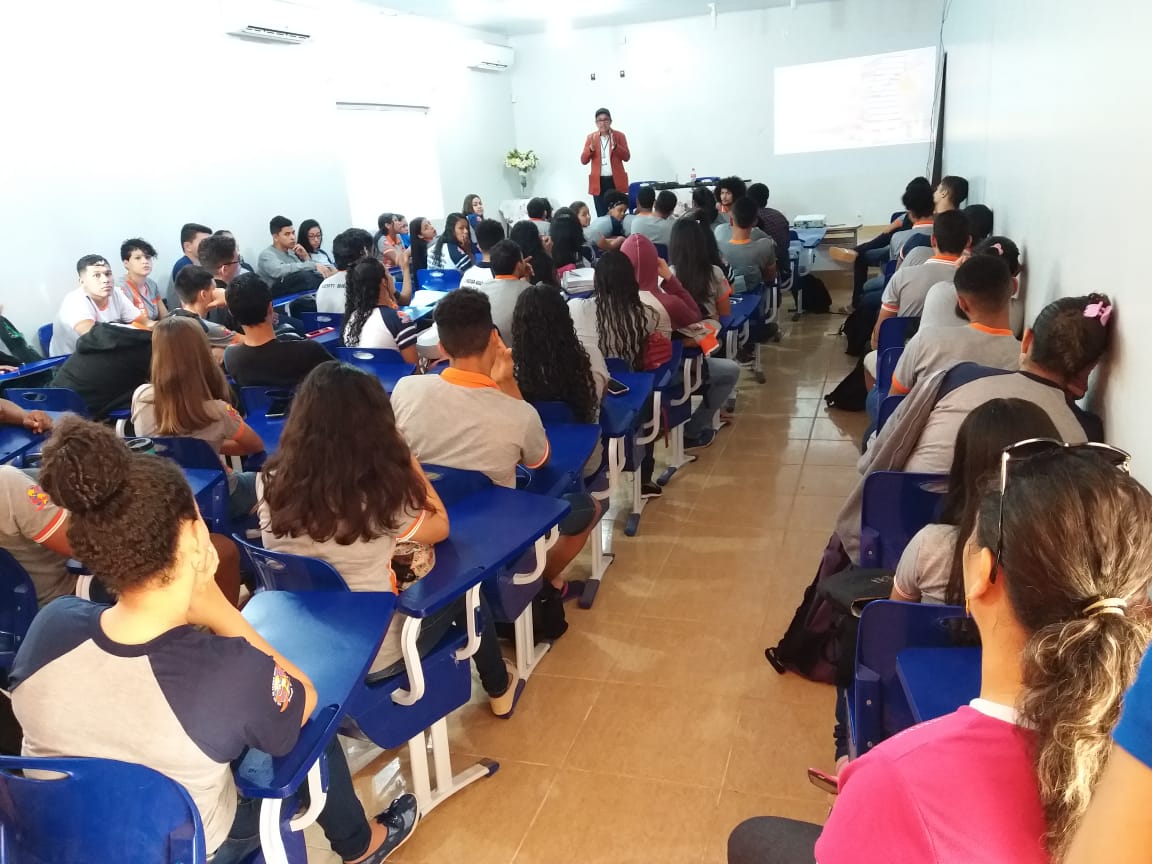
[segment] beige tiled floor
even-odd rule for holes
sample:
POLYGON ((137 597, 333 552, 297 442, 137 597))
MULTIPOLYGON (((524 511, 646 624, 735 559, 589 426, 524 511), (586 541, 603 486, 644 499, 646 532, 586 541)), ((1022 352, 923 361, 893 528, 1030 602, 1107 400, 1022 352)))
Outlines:
MULTIPOLYGON (((592 610, 569 609, 570 630, 538 667, 511 721, 493 719, 478 687, 474 701, 449 719, 453 754, 461 766, 481 755, 500 760, 498 773, 469 787, 429 815, 394 860, 406 864, 600 864, 724 864, 726 835, 742 818, 767 813, 822 822, 827 804, 804 776, 807 766, 831 768, 832 688, 772 672, 762 650, 779 639, 812 575, 836 511, 851 486, 863 416, 827 411, 821 398, 851 367, 841 340, 826 335, 841 319, 821 316, 783 324, 783 342, 763 347, 768 382, 760 386, 745 373, 740 384, 737 420, 698 461, 684 468, 645 513, 638 537, 623 537, 621 516, 615 523, 615 558, 592 610)), ((356 778, 363 801, 388 802, 400 786, 407 754, 379 757, 356 778)), ((336 861, 313 828, 311 861, 336 861)), ((586 576, 587 560, 579 559, 571 576, 586 576)))

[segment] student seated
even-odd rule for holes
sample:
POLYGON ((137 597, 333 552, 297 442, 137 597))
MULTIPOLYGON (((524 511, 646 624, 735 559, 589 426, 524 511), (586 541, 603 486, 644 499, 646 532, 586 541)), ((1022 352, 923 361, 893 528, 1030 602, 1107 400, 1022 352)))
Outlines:
POLYGON ((721 179, 716 185, 714 194, 718 204, 718 209, 721 214, 730 214, 735 201, 748 196, 747 184, 738 176, 732 176, 721 179))
POLYGON ((180 241, 182 249, 182 257, 176 260, 171 271, 170 279, 165 294, 166 305, 171 309, 179 308, 179 300, 175 293, 175 279, 181 269, 191 264, 199 264, 198 249, 201 242, 207 237, 213 234, 212 229, 199 223, 187 223, 182 226, 180 234, 180 241))
POLYGON ((529 200, 526 208, 528 220, 535 224, 541 237, 548 236, 551 220, 553 216, 552 206, 546 198, 536 197, 529 200))
MULTIPOLYGON (((931 287, 925 299, 921 320, 921 327, 962 327, 968 323, 967 318, 959 306, 957 291, 953 282, 940 282, 931 287)), ((972 247, 971 256, 986 255, 1000 258, 1007 264, 1011 278, 1010 301, 1017 299, 1019 288, 1019 275, 1021 271, 1020 253, 1016 244, 1009 237, 993 236, 972 247)))
POLYGON ((476 244, 483 258, 463 274, 460 287, 466 287, 478 289, 483 285, 492 280, 491 261, 491 250, 496 244, 505 239, 504 226, 499 221, 486 219, 482 219, 475 223, 473 230, 476 240, 476 244))
MULTIPOLYGON (((23 754, 30 757, 99 757, 146 765, 184 786, 203 822, 205 846, 217 864, 234 864, 259 847, 259 800, 239 799, 230 764, 251 746, 277 756, 289 752, 316 706, 316 691, 305 675, 270 646, 226 599, 213 580, 217 554, 180 467, 164 457, 131 453, 110 429, 69 416, 46 446, 41 482, 53 500, 70 512, 68 534, 74 551, 99 580, 119 595, 114 607, 65 596, 41 609, 21 646, 9 679, 14 712, 23 730, 23 754)), ((319 821, 333 849, 345 862, 382 862, 412 831, 419 814, 414 796, 404 794, 374 820, 368 820, 356 798, 344 752, 335 736, 327 749, 328 790, 319 821)))
POLYGON ((331 255, 322 248, 323 242, 323 233, 321 227, 315 219, 307 219, 301 223, 299 234, 302 245, 312 261, 334 268, 334 262, 331 255))
POLYGON ((213 310, 226 310, 224 291, 227 285, 241 273, 241 262, 236 241, 231 235, 219 233, 206 238, 199 246, 200 266, 210 272, 216 283, 211 306, 213 310))
POLYGON ((108 324, 98 323, 77 340, 75 351, 56 371, 51 386, 68 389, 77 393, 84 402, 91 417, 100 420, 105 419, 111 412, 129 409, 134 390, 150 378, 152 331, 116 323, 108 324))
POLYGON ((383 213, 378 218, 378 230, 373 239, 375 254, 390 268, 400 266, 399 253, 405 249, 401 235, 407 233, 409 228, 407 221, 403 215, 395 213, 383 213))
POLYGON ((618 250, 622 244, 626 235, 623 222, 628 206, 628 196, 621 192, 614 191, 606 194, 604 198, 607 209, 606 214, 597 218, 588 225, 585 231, 585 237, 588 244, 603 251, 618 250))
POLYGON ((543 283, 559 287, 554 264, 548 250, 551 245, 551 238, 542 238, 537 229, 536 222, 524 221, 513 226, 508 238, 520 248, 530 268, 527 277, 532 284, 543 283))
POLYGON ((704 318, 719 325, 720 317, 730 315, 730 299, 732 289, 721 267, 715 264, 711 249, 717 244, 708 242, 709 230, 695 220, 676 220, 672 227, 669 248, 670 268, 696 303, 704 318))
POLYGON ((344 314, 347 301, 346 294, 346 284, 347 272, 352 265, 366 255, 371 255, 373 246, 372 237, 366 230, 351 228, 337 235, 333 242, 333 251, 337 272, 326 278, 319 286, 316 296, 317 313, 344 314))
POLYGON ((273 242, 261 252, 257 260, 257 272, 271 288, 274 296, 278 296, 307 291, 315 291, 323 280, 335 272, 335 268, 313 261, 307 250, 297 241, 292 221, 283 216, 275 216, 270 220, 269 227, 273 242))
MULTIPOLYGON (((1147 598, 1152 576, 1152 496, 1127 473, 1127 454, 1108 448, 1064 448, 1057 442, 1026 442, 1007 448, 1001 474, 986 478, 979 488, 972 534, 964 539, 962 554, 963 595, 982 642, 980 697, 952 714, 911 728, 879 745, 841 771, 837 801, 825 827, 765 816, 738 825, 728 841, 729 864, 818 861, 822 864, 904 862, 1047 864, 1061 859, 1085 811, 1107 759, 1107 739, 1116 722, 1125 688, 1135 679, 1150 627, 1147 598)), ((1092 861, 1114 860, 1108 853, 1092 861)))
MULTIPOLYGON (((132 396, 132 424, 136 433, 143 436, 190 437, 206 441, 221 456, 243 456, 263 452, 264 443, 258 434, 245 423, 231 403, 231 391, 220 367, 211 354, 204 332, 193 322, 185 318, 172 317, 158 323, 154 331, 150 383, 141 385, 132 396)), ((228 516, 231 521, 241 521, 255 510, 255 473, 228 470, 228 516)), ((192 268, 185 268, 178 277, 179 281, 192 268)))
POLYGON ((176 279, 176 291, 182 306, 172 312, 172 316, 191 318, 197 322, 205 334, 211 347, 213 355, 218 362, 222 359, 225 349, 239 341, 237 334, 227 328, 208 319, 207 315, 217 302, 217 285, 212 273, 199 266, 192 265, 181 270, 176 279))
MULTIPOLYGON (((473 229, 484 219, 485 212, 483 202, 481 196, 475 193, 471 193, 465 196, 464 203, 461 212, 469 222, 473 229)), ((415 231, 415 220, 413 220, 413 231, 415 231)))
MULTIPOLYGON (((54 504, 32 477, 12 465, 0 465, 0 504, 3 508, 4 519, 0 519, 0 543, 29 575, 36 592, 37 602, 41 607, 57 597, 74 594, 77 577, 68 571, 67 562, 73 555, 68 539, 68 513, 54 504)), ((12 416, 12 409, 21 410, 5 400, 0 400, 0 420, 6 421, 12 416)))
POLYGON ((111 269, 106 259, 99 255, 85 255, 77 261, 78 286, 63 297, 54 327, 51 342, 51 355, 56 356, 74 353, 78 338, 90 331, 96 323, 122 323, 146 330, 153 323, 146 314, 135 307, 124 292, 115 287, 111 269))
POLYGON ((418 363, 416 342, 418 333, 415 324, 406 318, 402 318, 398 310, 394 280, 382 262, 373 257, 365 256, 348 270, 347 303, 344 313, 344 344, 350 347, 388 349, 398 351, 407 363, 418 363))
POLYGON ((914 534, 900 558, 895 574, 891 599, 915 602, 963 605, 964 595, 961 577, 964 544, 957 544, 957 538, 971 536, 981 480, 999 471, 1002 451, 1016 441, 1037 438, 1059 439, 1059 432, 1045 412, 1033 403, 1014 398, 997 398, 980 405, 966 416, 958 431, 947 487, 937 519, 914 534))
MULTIPOLYGON (((434 544, 450 536, 447 511, 398 429, 389 399, 377 378, 348 365, 329 362, 313 370, 300 387, 277 449, 259 474, 261 535, 266 549, 325 560, 335 568, 352 591, 398 592, 408 584, 399 584, 392 563, 398 543, 434 544), (372 435, 344 436, 337 427, 372 430, 372 435), (317 473, 315 464, 324 464, 325 470, 317 473)), ((518 675, 502 658, 490 611, 481 597, 482 635, 480 647, 473 658, 495 715, 507 718, 512 711, 518 675)), ((407 616, 395 614, 369 672, 377 679, 404 672, 401 633, 407 616)), ((465 625, 467 613, 462 599, 422 621, 417 647, 421 657, 436 646, 452 624, 465 625)), ((374 257, 368 261, 382 267, 374 257)))
MULTIPOLYGON (((879 295, 879 309, 872 337, 872 347, 877 347, 880 326, 890 317, 919 317, 923 310, 924 302, 931 287, 941 281, 952 281, 961 256, 968 247, 970 240, 966 219, 961 211, 949 210, 936 216, 930 242, 936 254, 923 264, 901 268, 892 277, 879 295)), ((874 303, 875 293, 866 290, 860 304, 862 310, 874 303)))
POLYGON ((780 280, 785 281, 790 275, 791 259, 787 252, 790 247, 790 221, 780 211, 768 206, 770 192, 768 186, 762 183, 753 183, 748 188, 748 196, 756 203, 758 210, 757 227, 772 239, 777 253, 777 269, 780 280))
POLYGON ((153 262, 157 255, 155 248, 146 241, 136 237, 122 242, 120 250, 122 263, 126 272, 116 283, 116 287, 124 293, 140 313, 145 313, 150 320, 155 321, 166 316, 168 311, 162 298, 160 289, 156 282, 150 278, 153 267, 153 262))
POLYGON ((306 339, 277 339, 273 321, 272 294, 267 285, 256 274, 242 274, 229 285, 226 294, 228 308, 239 325, 244 328, 239 343, 231 346, 224 352, 223 367, 239 387, 251 386, 294 387, 316 366, 333 358, 322 345, 306 339))
MULTIPOLYGON (((965 178, 956 176, 947 176, 942 178, 933 191, 934 215, 938 215, 945 212, 957 210, 968 195, 969 184, 965 178)), ((906 263, 908 255, 915 249, 929 247, 931 235, 926 235, 922 233, 913 233, 904 243, 897 257, 898 266, 902 267, 906 263)))
MULTIPOLYGON (((456 289, 439 302, 434 314, 442 352, 452 364, 440 375, 410 376, 399 381, 391 397, 398 425, 419 461, 485 473, 496 485, 515 488, 517 463, 533 470, 548 461, 549 443, 537 412, 523 398, 515 378, 513 357, 493 325, 490 302, 485 294, 469 289, 456 289)), ((582 493, 565 496, 573 508, 559 526, 560 538, 549 551, 543 573, 542 599, 555 608, 568 589, 561 573, 579 552, 599 516, 599 507, 590 496, 582 493)), ((568 627, 560 622, 548 637, 557 639, 568 627)))
MULTIPOLYGON (((592 214, 586 202, 578 200, 570 204, 569 208, 575 216, 585 233, 590 226, 592 221, 592 214)), ((625 201, 626 206, 628 201, 625 201)))
MULTIPOLYGON (((527 286, 517 299, 510 336, 515 364, 514 373, 523 398, 529 402, 562 402, 570 408, 575 423, 594 423, 598 421, 601 400, 610 377, 603 356, 596 345, 583 343, 578 339, 564 296, 547 285, 527 286)), ((593 453, 594 469, 600 462, 600 452, 593 453)))
MULTIPOLYGON (((992 234, 994 225, 994 212, 988 207, 980 203, 963 208, 963 212, 967 221, 969 233, 971 240, 970 247, 974 248, 992 234)), ((909 250, 902 259, 901 268, 921 264, 933 257, 935 251, 928 241, 909 250)))
POLYGON ((14 371, 24 364, 34 362, 43 359, 39 351, 28 343, 27 339, 9 319, 2 314, 4 306, 0 305, 0 372, 14 371))
POLYGON ((410 251, 411 258, 410 267, 414 277, 420 270, 429 269, 429 252, 437 237, 436 229, 432 221, 423 217, 418 217, 411 222, 410 251))
POLYGON ((751 237, 758 215, 758 208, 752 199, 746 197, 735 202, 730 216, 731 232, 730 240, 718 240, 719 253, 731 266, 734 274, 733 289, 738 294, 753 291, 759 284, 772 282, 776 277, 776 253, 772 240, 766 236, 758 239, 751 237))
POLYGON ((237 243, 237 251, 235 259, 240 271, 251 273, 255 273, 255 268, 245 260, 243 256, 239 253, 239 246, 234 234, 231 230, 219 229, 211 236, 218 237, 223 237, 231 239, 237 243))
POLYGON ((701 321, 703 317, 702 313, 694 298, 684 288, 667 263, 657 255, 654 245, 648 238, 638 235, 626 239, 620 248, 632 264, 640 290, 640 300, 657 312, 660 317, 659 331, 671 339, 674 330, 688 327, 701 321))
MULTIPOLYGON (((621 252, 604 253, 596 265, 594 285, 592 296, 572 298, 568 304, 575 331, 591 356, 594 348, 605 358, 617 358, 625 360, 631 369, 638 371, 645 369, 645 353, 650 337, 659 331, 662 315, 642 300, 635 269, 630 259, 621 252)), ((654 498, 662 496, 663 487, 652 481, 655 464, 652 445, 647 445, 641 461, 642 497, 654 498)))
POLYGON ((456 269, 463 273, 475 265, 475 261, 469 222, 460 214, 452 213, 446 219, 444 230, 431 248, 429 254, 428 268, 446 270, 456 269))
POLYGON ((551 258, 556 270, 558 282, 562 283, 564 274, 574 269, 591 267, 590 250, 585 243, 583 229, 575 215, 569 208, 560 208, 554 216, 549 235, 552 242, 551 258))
POLYGON ((629 235, 638 234, 646 237, 654 243, 669 245, 671 230, 674 223, 671 217, 676 205, 676 197, 674 193, 665 189, 658 194, 652 186, 643 186, 637 192, 637 208, 636 213, 625 218, 624 223, 625 233, 629 235))
POLYGON ((1012 280, 1008 267, 1001 258, 980 254, 969 259, 956 270, 954 287, 958 307, 968 321, 968 326, 935 328, 922 326, 906 345, 893 374, 889 393, 896 395, 908 393, 915 384, 933 372, 951 367, 962 362, 974 362, 983 366, 1014 371, 1020 367, 1020 345, 1009 327, 1009 309, 1012 290, 1012 280))
POLYGON ((491 319, 502 337, 510 338, 514 312, 519 297, 531 284, 532 266, 525 258, 520 247, 513 240, 502 240, 493 247, 491 255, 491 269, 492 279, 478 289, 489 298, 491 319))

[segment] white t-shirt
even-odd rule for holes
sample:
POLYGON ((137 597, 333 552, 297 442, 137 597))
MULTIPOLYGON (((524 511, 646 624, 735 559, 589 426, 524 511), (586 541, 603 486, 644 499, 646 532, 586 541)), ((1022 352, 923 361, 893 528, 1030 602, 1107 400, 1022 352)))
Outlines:
POLYGON ((487 261, 482 261, 465 271, 461 278, 460 287, 478 290, 483 286, 494 279, 491 268, 491 264, 487 261))
POLYGON ((135 307, 122 290, 114 287, 109 296, 107 306, 102 310, 98 308, 94 300, 79 287, 67 293, 62 300, 56 324, 53 329, 50 351, 53 356, 73 353, 79 336, 75 329, 76 325, 86 320, 98 323, 119 323, 130 324, 141 316, 141 312, 135 307))
POLYGON ((340 271, 324 279, 318 288, 315 299, 318 313, 335 314, 345 314, 346 306, 346 271, 340 271))

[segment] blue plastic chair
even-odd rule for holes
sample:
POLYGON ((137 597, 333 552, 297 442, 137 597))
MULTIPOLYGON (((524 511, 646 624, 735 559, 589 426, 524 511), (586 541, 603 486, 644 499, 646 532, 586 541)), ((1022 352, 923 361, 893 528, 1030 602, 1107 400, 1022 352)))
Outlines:
POLYGON ((40 345, 42 356, 46 358, 51 356, 50 346, 53 333, 53 323, 48 323, 40 327, 37 332, 39 345, 40 345))
POLYGON ((659 257, 665 262, 669 262, 669 249, 667 244, 659 243, 654 243, 655 248, 659 257))
POLYGON ((886 287, 898 267, 898 262, 893 260, 888 260, 884 265, 882 270, 883 282, 886 287))
POLYGON ((218 455, 206 441, 189 437, 161 437, 152 437, 155 453, 173 460, 182 468, 192 488, 202 515, 213 531, 226 534, 230 527, 228 515, 228 486, 226 473, 218 455))
POLYGON ((6 686, 7 674, 38 610, 37 598, 35 588, 27 572, 7 550, 0 549, 0 682, 6 686))
POLYGON ((39 410, 50 412, 70 412, 86 418, 90 416, 90 411, 80 395, 69 389, 49 387, 51 388, 8 388, 5 392, 5 397, 26 411, 39 410))
POLYGON ((367 368, 380 363, 391 363, 402 364, 406 363, 399 350, 378 348, 340 347, 331 351, 334 357, 343 362, 367 368))
POLYGON ((303 324, 306 332, 310 333, 330 326, 342 334, 344 317, 341 313, 302 312, 298 317, 303 324))
POLYGON ((885 319, 880 327, 877 342, 877 349, 881 355, 890 348, 903 348, 907 341, 918 329, 921 319, 917 316, 902 317, 898 316, 885 319))
POLYGON ((950 621, 965 617, 963 607, 881 600, 867 604, 861 613, 857 642, 854 683, 847 693, 851 750, 854 758, 867 752, 885 739, 914 724, 914 718, 897 674, 897 655, 909 647, 950 647, 956 643, 950 621))
POLYGON ((894 571, 904 550, 912 536, 935 519, 938 513, 948 481, 947 475, 879 471, 868 475, 865 480, 862 501, 860 547, 860 566, 867 568, 882 568, 894 571))
POLYGON ((0 862, 105 862, 130 860, 174 864, 203 864, 206 859, 204 832, 197 809, 188 792, 179 784, 145 766, 104 759, 65 758, 40 759, 0 756, 0 862), (15 772, 34 769, 62 774, 58 779, 28 778, 15 772))
POLYGON ((461 271, 454 269, 422 269, 417 271, 417 279, 421 289, 437 291, 452 291, 461 284, 462 275, 461 271))
MULTIPOLYGON (((891 347, 878 351, 876 386, 879 391, 886 396, 890 390, 894 371, 903 352, 903 346, 891 347)), ((900 319, 887 319, 891 321, 900 319)))
POLYGON ((628 189, 629 211, 634 212, 637 206, 637 196, 639 189, 645 186, 653 185, 660 181, 635 181, 630 183, 628 189))
POLYGON ((890 223, 902 218, 906 215, 906 211, 894 211, 890 217, 890 223))
POLYGON ((879 432, 895 412, 899 405, 906 396, 902 394, 900 395, 888 395, 881 403, 877 418, 876 431, 879 432))

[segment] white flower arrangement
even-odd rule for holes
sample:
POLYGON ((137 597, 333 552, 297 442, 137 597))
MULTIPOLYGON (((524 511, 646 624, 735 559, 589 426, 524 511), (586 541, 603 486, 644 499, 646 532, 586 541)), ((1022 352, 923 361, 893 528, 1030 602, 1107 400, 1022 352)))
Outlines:
POLYGON ((539 161, 538 157, 534 151, 530 150, 522 152, 514 149, 508 152, 505 159, 505 167, 516 169, 522 174, 534 170, 538 167, 539 161))

